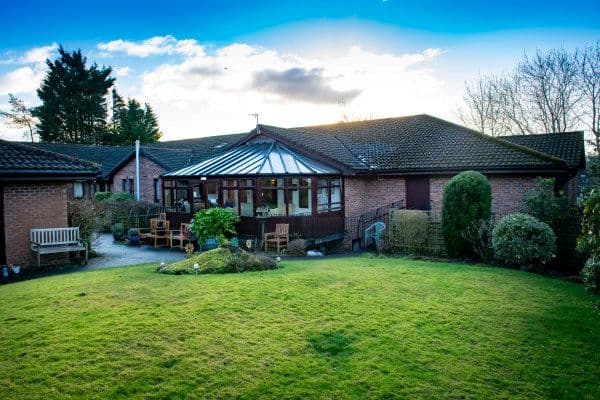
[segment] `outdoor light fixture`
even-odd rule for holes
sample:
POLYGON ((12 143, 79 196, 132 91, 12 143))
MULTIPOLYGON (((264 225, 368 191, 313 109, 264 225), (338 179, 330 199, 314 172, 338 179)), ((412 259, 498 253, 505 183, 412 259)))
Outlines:
POLYGON ((193 267, 195 274, 198 274, 199 266, 198 262, 197 264, 196 262, 193 266, 193 267))
POLYGON ((276 258, 277 263, 280 263, 281 262, 281 258, 282 257, 278 256, 276 258))

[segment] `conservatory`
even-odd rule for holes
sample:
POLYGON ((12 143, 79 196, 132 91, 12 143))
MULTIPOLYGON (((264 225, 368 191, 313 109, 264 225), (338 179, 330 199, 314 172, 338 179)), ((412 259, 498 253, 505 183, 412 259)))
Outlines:
POLYGON ((289 223, 291 237, 301 237, 313 243, 318 243, 342 238, 344 233, 344 214, 343 181, 340 171, 297 152, 270 138, 255 139, 233 148, 218 156, 179 170, 163 174, 163 201, 171 220, 188 222, 196 211, 212 207, 223 207, 231 209, 241 217, 237 233, 243 237, 260 239, 261 232, 273 230, 276 223, 289 223))

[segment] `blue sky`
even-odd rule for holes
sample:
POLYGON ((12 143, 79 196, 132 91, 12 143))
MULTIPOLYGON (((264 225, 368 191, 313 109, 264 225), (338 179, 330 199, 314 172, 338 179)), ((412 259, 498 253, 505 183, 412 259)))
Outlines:
MULTIPOLYGON (((6 107, 7 92, 13 92, 31 104, 36 104, 35 88, 44 73, 43 58, 54 56, 57 43, 69 49, 81 48, 92 61, 115 68, 118 88, 122 93, 151 103, 157 111, 166 139, 248 130, 252 127, 248 113, 259 111, 262 122, 285 125, 300 125, 338 121, 342 112, 337 100, 344 98, 346 112, 356 117, 376 117, 426 112, 453 120, 465 82, 480 73, 497 73, 510 70, 523 54, 554 47, 574 48, 600 40, 600 3, 589 1, 554 2, 548 1, 461 2, 457 1, 287 1, 102 2, 99 9, 96 2, 12 2, 4 4, 0 16, 0 107, 6 107)), ((19 133, 0 125, 0 137, 18 138, 19 133)))

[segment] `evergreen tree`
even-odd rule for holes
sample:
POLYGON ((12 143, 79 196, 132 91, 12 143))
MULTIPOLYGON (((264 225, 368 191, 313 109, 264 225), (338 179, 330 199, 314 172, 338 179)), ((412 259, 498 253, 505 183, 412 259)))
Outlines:
POLYGON ((59 50, 59 58, 53 61, 47 60, 48 71, 37 93, 43 104, 35 109, 35 116, 39 117, 38 131, 41 141, 46 142, 98 144, 106 131, 107 110, 106 96, 115 79, 109 76, 113 70, 109 67, 100 69, 95 63, 86 68, 86 59, 79 50, 70 53, 61 46, 59 50))
POLYGON ((146 103, 143 108, 140 103, 134 99, 128 99, 127 104, 120 103, 114 99, 121 99, 119 95, 113 89, 113 114, 111 127, 103 138, 102 143, 110 145, 131 145, 136 140, 140 140, 141 143, 154 143, 158 141, 162 134, 159 128, 158 120, 151 107, 146 103))

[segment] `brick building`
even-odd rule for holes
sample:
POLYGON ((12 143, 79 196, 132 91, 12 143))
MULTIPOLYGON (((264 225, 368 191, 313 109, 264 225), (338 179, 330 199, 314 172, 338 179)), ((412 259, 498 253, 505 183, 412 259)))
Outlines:
POLYGON ((34 228, 68 227, 67 210, 68 193, 74 182, 80 180, 85 181, 97 176, 99 172, 96 165, 85 161, 35 148, 0 140, 0 151, 2 155, 0 162, 0 263, 4 264, 8 263, 26 265, 32 263, 29 232, 34 228))
POLYGON ((405 117, 285 129, 261 124, 240 141, 220 155, 163 175, 163 180, 177 202, 186 202, 192 205, 191 211, 216 204, 232 206, 242 217, 240 232, 256 235, 258 224, 254 217, 256 208, 262 205, 268 206, 270 218, 266 222, 269 229, 277 222, 289 222, 293 233, 315 241, 348 237, 353 219, 393 204, 412 209, 429 210, 432 218, 438 219, 441 212, 443 187, 453 176, 465 170, 476 170, 486 175, 491 182, 493 194, 492 211, 498 216, 520 210, 523 194, 534 187, 536 177, 555 177, 558 189, 565 190, 572 199, 578 194, 578 181, 585 164, 583 132, 560 133, 494 138, 429 115, 405 117))

